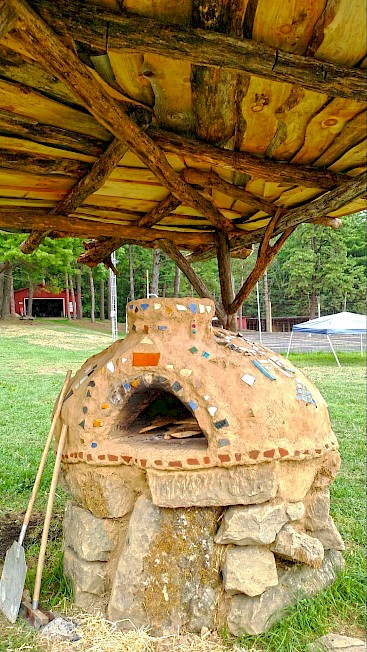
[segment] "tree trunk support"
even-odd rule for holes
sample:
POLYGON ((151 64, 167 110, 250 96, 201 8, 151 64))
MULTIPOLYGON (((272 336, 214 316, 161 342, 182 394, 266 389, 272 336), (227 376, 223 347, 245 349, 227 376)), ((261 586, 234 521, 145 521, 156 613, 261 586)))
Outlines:
POLYGON ((221 295, 223 307, 226 314, 226 322, 225 326, 227 329, 237 331, 235 314, 230 314, 229 309, 234 299, 234 293, 231 269, 231 264, 229 240, 228 236, 226 233, 218 231, 216 235, 217 256, 218 264, 219 276, 221 291, 221 295))

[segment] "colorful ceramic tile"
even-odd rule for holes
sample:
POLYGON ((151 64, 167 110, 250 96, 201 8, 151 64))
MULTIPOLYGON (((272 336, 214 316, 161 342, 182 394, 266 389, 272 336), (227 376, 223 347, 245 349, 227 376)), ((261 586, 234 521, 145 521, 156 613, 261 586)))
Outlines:
POLYGON ((169 306, 165 305, 165 309, 167 313, 168 315, 169 313, 169 315, 173 313, 173 309, 169 306))
POLYGON ((86 394, 86 397, 90 398, 91 396, 91 392, 88 390, 86 394))
POLYGON ((92 448, 96 448, 97 447, 97 443, 96 442, 92 442, 91 445, 92 448))
POLYGON ((140 304, 140 306, 143 311, 147 310, 147 308, 148 308, 150 304, 148 303, 142 303, 144 304, 140 304))
POLYGON ((211 306, 205 306, 207 313, 210 314, 211 310, 211 306))
POLYGON ((161 308, 161 304, 159 303, 154 303, 154 309, 157 310, 161 308))
POLYGON ((229 421, 228 423, 227 419, 223 419, 214 423, 216 429, 220 429, 229 426, 229 421))
POLYGON ((222 447, 230 445, 230 443, 229 439, 222 438, 217 441, 217 447, 222 447))
POLYGON ((218 408, 214 406, 210 406, 209 408, 208 406, 208 411, 211 416, 214 416, 217 411, 218 408))
POLYGON ((131 384, 129 382, 125 382, 123 385, 123 387, 126 393, 130 391, 131 389, 131 384))
POLYGON ((162 383, 166 382, 167 381, 167 377, 162 376, 158 376, 156 379, 157 382, 162 383))
POLYGON ((153 344, 153 340, 150 338, 145 336, 141 341, 142 344, 153 344))
POLYGON ((174 365, 172 364, 168 364, 167 366, 166 364, 166 369, 171 370, 175 369, 174 368, 174 365))
POLYGON ((193 302, 192 301, 189 305, 189 308, 192 313, 195 314, 197 313, 197 304, 193 302))
POLYGON ((208 401, 210 398, 210 396, 208 395, 204 395, 204 400, 208 401))
POLYGON ((206 351, 205 350, 202 354, 202 358, 203 357, 207 359, 210 357, 210 353, 206 351))
POLYGON ((122 364, 123 362, 124 364, 127 360, 127 358, 123 357, 121 359, 122 364))
POLYGON ((102 409, 108 409, 110 407, 108 403, 102 403, 101 408, 102 409))
POLYGON ((244 374, 241 378, 241 380, 250 386, 253 386, 254 382, 255 382, 256 378, 249 374, 244 374))
POLYGON ((194 346, 189 349, 192 354, 194 354, 198 352, 198 348, 194 346))
POLYGON ((167 330, 167 326, 163 325, 158 325, 157 330, 160 331, 165 331, 167 330))
POLYGON ((171 388, 176 392, 180 391, 182 389, 182 385, 177 381, 176 381, 172 384, 171 388))
POLYGON ((253 364, 268 378, 271 380, 276 380, 276 377, 264 367, 261 363, 256 360, 252 360, 253 364))
POLYGON ((188 377, 192 374, 192 370, 190 369, 181 369, 180 371, 180 375, 184 377, 188 377))
POLYGON ((198 409, 198 406, 195 401, 191 400, 190 399, 189 404, 190 408, 195 411, 196 410, 198 409))
POLYGON ((129 304, 129 310, 132 310, 133 308, 133 304, 129 304))
POLYGON ((132 381, 131 381, 130 385, 135 388, 137 388, 139 386, 140 382, 140 378, 137 378, 132 381))
POLYGON ((97 419, 93 421, 93 427, 101 427, 103 426, 103 422, 99 419, 97 419))
POLYGON ((114 363, 111 361, 109 361, 106 366, 108 370, 112 373, 114 373, 115 369, 114 363))
POLYGON ((145 333, 149 333, 150 328, 149 325, 144 325, 144 331, 145 333))
POLYGON ((133 366, 157 366, 159 362, 160 358, 160 353, 155 353, 143 352, 141 353, 137 352, 133 352, 133 366))
POLYGON ((84 429, 85 429, 85 420, 82 420, 78 425, 84 429))
POLYGON ((95 381, 90 381, 88 384, 88 386, 95 387, 95 381))
POLYGON ((82 410, 83 414, 86 414, 88 412, 88 408, 85 406, 83 406, 82 410))
POLYGON ((199 304, 199 310, 200 314, 203 314, 205 311, 205 306, 203 304, 199 304))

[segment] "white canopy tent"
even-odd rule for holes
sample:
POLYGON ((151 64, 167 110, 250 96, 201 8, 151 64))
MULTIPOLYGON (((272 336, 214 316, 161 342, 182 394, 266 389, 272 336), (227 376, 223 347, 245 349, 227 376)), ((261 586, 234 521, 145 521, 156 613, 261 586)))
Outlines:
POLYGON ((363 353, 362 335, 367 332, 367 319, 365 315, 347 312, 342 312, 336 314, 320 317, 316 319, 301 323, 293 326, 287 352, 287 358, 288 358, 292 342, 294 332, 325 334, 327 338, 332 351, 339 367, 341 366, 334 348, 330 339, 330 335, 342 334, 347 335, 361 335, 361 352, 363 353))

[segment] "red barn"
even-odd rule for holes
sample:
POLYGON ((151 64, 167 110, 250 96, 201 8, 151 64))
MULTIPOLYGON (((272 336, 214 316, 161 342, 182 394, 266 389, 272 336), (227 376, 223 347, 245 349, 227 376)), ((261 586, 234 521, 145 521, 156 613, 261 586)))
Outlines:
MULTIPOLYGON (((43 286, 39 286, 34 289, 32 315, 36 317, 65 317, 67 312, 66 293, 65 289, 58 293, 48 292, 43 286)), ((15 307, 16 314, 23 315, 27 314, 29 295, 29 288, 25 288, 14 291, 15 307)), ((69 301, 70 307, 70 313, 73 314, 73 305, 72 301, 69 301)))

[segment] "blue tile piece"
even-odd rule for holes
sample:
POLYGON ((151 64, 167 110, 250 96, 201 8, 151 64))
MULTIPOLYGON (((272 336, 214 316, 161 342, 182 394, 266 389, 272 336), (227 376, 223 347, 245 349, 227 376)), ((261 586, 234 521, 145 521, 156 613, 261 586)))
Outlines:
POLYGON ((148 308, 150 304, 148 303, 143 303, 145 304, 141 304, 141 306, 140 306, 143 311, 144 311, 148 308))
POLYGON ((130 391, 131 390, 131 386, 130 383, 126 382, 123 385, 124 388, 126 392, 130 391))
POLYGON ((163 331, 167 330, 167 326, 162 325, 158 325, 157 329, 159 330, 157 331, 163 331))
POLYGON ((134 309, 133 308, 133 304, 130 304, 129 307, 130 310, 134 309))
POLYGON ((197 408, 198 410, 198 406, 195 401, 191 400, 190 399, 189 404, 190 408, 195 411, 197 408))
POLYGON ((256 360, 252 360, 253 364, 268 378, 271 380, 276 380, 276 377, 264 367, 256 360))
POLYGON ((158 376, 156 380, 158 381, 156 382, 163 383, 167 381, 167 377, 162 376, 158 376))
POLYGON ((195 314, 197 313, 197 304, 196 304, 192 302, 192 303, 189 304, 189 308, 192 313, 195 314))
POLYGON ((205 350, 202 354, 202 358, 203 357, 207 359, 210 357, 210 353, 206 351, 205 350))
POLYGON ((92 442, 91 445, 92 448, 96 448, 97 447, 97 443, 96 442, 92 442))
POLYGON ((220 429, 229 426, 227 419, 223 419, 214 423, 216 429, 220 429))
POLYGON ((83 406, 82 411, 85 415, 88 411, 88 408, 85 406, 83 406))
POLYGON ((218 440, 217 445, 218 447, 222 447, 230 445, 230 443, 229 439, 225 439, 223 438, 218 440))
POLYGON ((180 391, 182 389, 182 385, 178 382, 176 381, 171 385, 172 389, 176 392, 180 391))

